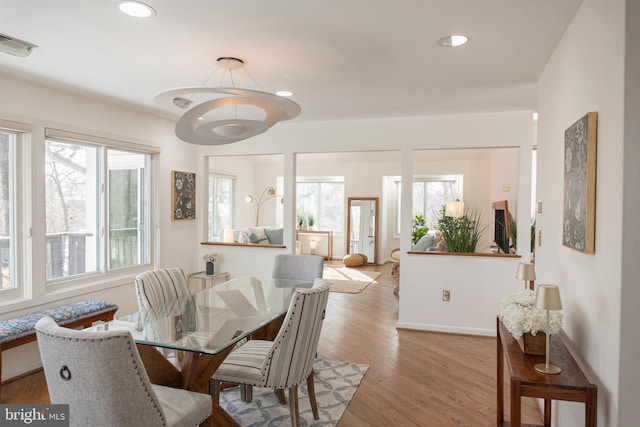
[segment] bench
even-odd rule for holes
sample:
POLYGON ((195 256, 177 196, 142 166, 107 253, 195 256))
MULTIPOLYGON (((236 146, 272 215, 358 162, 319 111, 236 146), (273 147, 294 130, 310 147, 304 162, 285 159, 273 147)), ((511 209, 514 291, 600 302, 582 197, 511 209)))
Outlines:
MULTIPOLYGON (((4 320, 0 320, 0 374, 2 367, 2 351, 10 349, 36 340, 35 325, 37 321, 46 316, 53 318, 57 324, 70 328, 87 328, 97 321, 106 321, 113 320, 113 315, 119 306, 102 300, 83 300, 65 305, 4 320)), ((0 382, 0 394, 1 392, 1 380, 0 382)))

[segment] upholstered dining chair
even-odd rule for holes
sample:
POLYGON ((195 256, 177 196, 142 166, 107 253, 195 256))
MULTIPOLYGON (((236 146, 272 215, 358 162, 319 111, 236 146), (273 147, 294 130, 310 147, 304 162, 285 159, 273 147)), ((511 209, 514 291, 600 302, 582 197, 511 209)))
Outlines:
POLYGON ((219 403, 221 382, 239 384, 247 402, 251 402, 253 386, 269 388, 276 390, 289 389, 289 403, 292 427, 300 426, 298 399, 298 386, 306 380, 310 402, 314 418, 318 421, 319 417, 314 388, 313 366, 329 294, 330 282, 324 279, 316 278, 312 289, 296 289, 293 296, 283 323, 274 341, 250 340, 242 346, 233 350, 220 366, 211 379, 210 389, 214 400, 219 403))
POLYGON ((52 404, 69 404, 69 422, 71 427, 100 426, 120 427, 139 426, 182 426, 211 425, 212 404, 211 395, 180 389, 151 384, 131 334, 127 331, 84 331, 59 327, 51 317, 44 317, 37 322, 35 327, 47 385, 52 404))
POLYGON ((303 255, 279 254, 275 256, 272 274, 272 278, 283 279, 293 279, 313 281, 317 278, 321 278, 323 274, 324 257, 317 255, 303 255))
POLYGON ((158 269, 139 274, 135 278, 135 285, 138 304, 140 310, 146 310, 156 306, 191 294, 186 276, 181 268, 175 267, 158 269))

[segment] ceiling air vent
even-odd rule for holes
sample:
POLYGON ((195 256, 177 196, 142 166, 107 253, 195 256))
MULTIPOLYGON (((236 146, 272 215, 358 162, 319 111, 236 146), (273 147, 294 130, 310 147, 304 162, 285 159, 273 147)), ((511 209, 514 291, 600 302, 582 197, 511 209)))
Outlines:
POLYGON ((21 57, 25 57, 29 56, 34 47, 38 47, 35 45, 0 33, 0 52, 2 52, 21 57))

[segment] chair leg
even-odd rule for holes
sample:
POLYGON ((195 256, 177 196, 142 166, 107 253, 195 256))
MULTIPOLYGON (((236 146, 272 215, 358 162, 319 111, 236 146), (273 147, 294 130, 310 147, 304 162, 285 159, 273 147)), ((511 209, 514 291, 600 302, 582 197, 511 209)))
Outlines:
POLYGON ((246 388, 247 386, 243 384, 240 384, 240 388, 241 400, 243 402, 247 402, 247 398, 246 396, 247 390, 246 388))
POLYGON ((284 389, 273 389, 274 393, 278 399, 280 403, 281 404, 285 404, 287 403, 285 394, 284 389))
POLYGON ((246 384, 245 386, 244 384, 245 390, 245 396, 247 404, 252 402, 253 389, 253 386, 248 384, 246 384))
POLYGON ((313 415, 315 420, 319 420, 319 415, 315 393, 314 380, 314 374, 312 370, 310 374, 307 378, 307 386, 309 397, 310 403, 312 410, 313 415))
POLYGON ((211 379, 209 382, 209 393, 212 397, 213 403, 219 405, 219 401, 221 385, 221 383, 222 382, 211 379))
POLYGON ((300 425, 299 413, 298 398, 298 386, 293 386, 289 388, 289 400, 290 412, 292 427, 299 427, 300 425))

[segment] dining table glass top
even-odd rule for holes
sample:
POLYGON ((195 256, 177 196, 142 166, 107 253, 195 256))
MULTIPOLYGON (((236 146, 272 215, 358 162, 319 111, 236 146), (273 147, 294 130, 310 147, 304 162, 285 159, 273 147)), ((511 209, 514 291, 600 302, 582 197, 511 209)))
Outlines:
POLYGON ((126 330, 131 332, 136 343, 171 349, 203 353, 218 354, 287 312, 295 288, 311 288, 314 281, 248 277, 243 277, 228 281, 152 308, 138 312, 89 328, 94 331, 117 330, 126 330))

